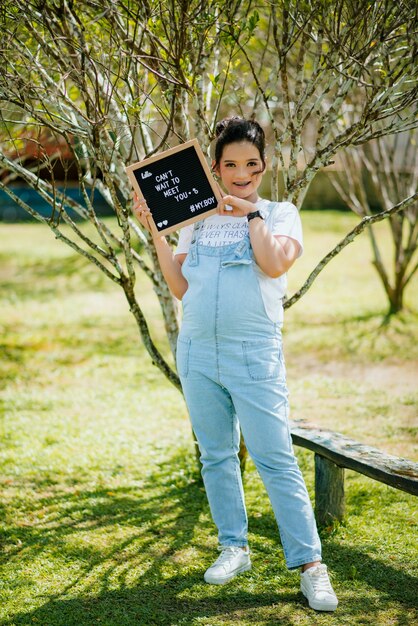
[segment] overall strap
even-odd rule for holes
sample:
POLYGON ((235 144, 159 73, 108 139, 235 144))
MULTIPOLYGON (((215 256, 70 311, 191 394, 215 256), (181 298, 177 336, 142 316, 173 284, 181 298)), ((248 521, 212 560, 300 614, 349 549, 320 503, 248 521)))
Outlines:
POLYGON ((239 242, 238 242, 234 251, 234 255, 236 258, 240 258, 244 257, 247 252, 251 249, 251 245, 249 235, 247 235, 239 242))
POLYGON ((201 229, 203 225, 203 220, 200 220, 194 223, 194 224, 191 241, 191 246, 195 244, 198 238, 201 229))
POLYGON ((266 214, 267 212, 266 219, 266 223, 267 227, 271 230, 271 223, 270 225, 272 214, 273 216, 273 211, 275 208, 277 204, 278 203, 274 201, 270 201, 267 206, 266 209, 266 214))
POLYGON ((193 227, 192 237, 188 254, 188 261, 189 265, 194 266, 198 265, 198 255, 197 242, 200 231, 203 225, 203 220, 194 223, 194 229, 193 227))

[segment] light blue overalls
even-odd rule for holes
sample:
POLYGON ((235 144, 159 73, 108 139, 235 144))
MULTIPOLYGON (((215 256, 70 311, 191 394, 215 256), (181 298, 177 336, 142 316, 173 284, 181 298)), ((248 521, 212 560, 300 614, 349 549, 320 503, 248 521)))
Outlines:
POLYGON ((220 547, 247 546, 247 517, 238 454, 241 428, 246 445, 266 487, 278 525, 287 566, 291 569, 321 559, 321 546, 309 497, 293 451, 288 421, 288 397, 280 325, 272 322, 266 313, 254 267, 255 262, 248 235, 237 244, 215 247, 197 244, 202 221, 194 229, 191 245, 182 269, 189 287, 183 298, 183 320, 177 347, 177 366, 192 424, 200 448, 203 478, 213 519, 217 527, 220 547))

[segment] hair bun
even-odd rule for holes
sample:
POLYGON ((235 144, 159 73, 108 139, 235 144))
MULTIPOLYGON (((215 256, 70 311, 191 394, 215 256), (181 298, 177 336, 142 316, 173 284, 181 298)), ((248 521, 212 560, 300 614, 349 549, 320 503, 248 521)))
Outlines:
POLYGON ((231 123, 239 121, 243 119, 238 116, 233 116, 225 118, 217 123, 215 129, 215 134, 217 138, 229 125, 231 123))

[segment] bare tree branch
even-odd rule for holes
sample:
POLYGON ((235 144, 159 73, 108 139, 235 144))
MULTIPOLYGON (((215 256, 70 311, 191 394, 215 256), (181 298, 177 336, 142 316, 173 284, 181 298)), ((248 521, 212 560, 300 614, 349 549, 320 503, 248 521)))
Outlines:
POLYGON ((413 203, 418 197, 418 191, 411 196, 403 200, 399 203, 391 208, 371 216, 366 216, 321 260, 310 274, 301 288, 291 297, 284 302, 284 308, 289 308, 299 300, 308 290, 312 285, 316 278, 329 262, 360 234, 364 231, 365 228, 375 223, 383 220, 405 209, 413 203))

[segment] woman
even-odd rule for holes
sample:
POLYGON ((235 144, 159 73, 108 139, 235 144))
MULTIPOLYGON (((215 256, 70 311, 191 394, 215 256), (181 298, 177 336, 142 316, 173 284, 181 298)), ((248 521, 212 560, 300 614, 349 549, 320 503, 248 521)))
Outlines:
MULTIPOLYGON (((295 206, 287 202, 277 203, 259 199, 258 190, 266 167, 264 132, 257 122, 234 117, 218 123, 213 168, 227 193, 219 204, 217 214, 181 230, 177 249, 174 254, 164 237, 156 234, 154 241, 162 271, 172 293, 183 302, 183 319, 177 347, 177 366, 192 424, 200 448, 203 478, 213 519, 218 529, 220 556, 204 575, 205 581, 212 584, 223 584, 251 567, 247 536, 247 518, 238 455, 241 428, 247 448, 265 484, 277 521, 287 566, 291 569, 301 568, 301 589, 311 607, 317 610, 334 611, 339 603, 329 581, 326 565, 321 564, 321 546, 309 497, 293 451, 288 421, 288 398, 281 338, 283 315, 282 300, 286 290, 286 273, 302 252, 302 233, 299 215, 295 206)), ((145 202, 136 200, 133 211, 143 226, 148 227, 149 210, 145 202)))

